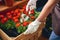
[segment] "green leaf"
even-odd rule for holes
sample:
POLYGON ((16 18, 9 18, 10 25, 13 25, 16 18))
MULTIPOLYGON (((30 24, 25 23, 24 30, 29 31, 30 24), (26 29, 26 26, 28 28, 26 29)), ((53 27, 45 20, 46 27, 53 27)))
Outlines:
POLYGON ((15 27, 15 23, 11 20, 8 20, 4 25, 3 29, 4 28, 8 30, 9 29, 13 29, 15 27))
POLYGON ((24 33, 22 32, 26 31, 27 27, 26 27, 21 26, 17 28, 18 33, 24 33))
POLYGON ((35 18, 37 18, 39 16, 40 12, 35 11, 35 18))
POLYGON ((18 33, 22 33, 22 31, 23 27, 21 26, 17 28, 18 33))
POLYGON ((28 27, 23 27, 22 33, 23 32, 25 32, 27 28, 28 27))

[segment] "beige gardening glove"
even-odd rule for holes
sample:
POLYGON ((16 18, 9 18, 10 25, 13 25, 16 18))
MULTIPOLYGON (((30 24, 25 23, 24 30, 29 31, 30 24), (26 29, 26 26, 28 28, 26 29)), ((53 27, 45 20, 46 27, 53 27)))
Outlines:
POLYGON ((36 1, 38 0, 29 0, 29 1, 26 7, 26 11, 28 11, 30 9, 31 10, 35 8, 36 8, 36 1))
POLYGON ((26 34, 31 34, 35 32, 36 32, 39 27, 39 25, 42 23, 37 20, 36 20, 34 21, 33 22, 29 24, 27 30, 23 33, 26 34))
MULTIPOLYGON (((37 0, 29 0, 28 4, 27 4, 27 6, 26 6, 26 11, 28 11, 29 10, 29 15, 31 10, 35 9, 36 8, 36 2, 37 2, 37 0), (29 9, 30 9, 30 10, 29 9)), ((29 16, 26 16, 24 21, 27 21, 29 19, 29 16)))

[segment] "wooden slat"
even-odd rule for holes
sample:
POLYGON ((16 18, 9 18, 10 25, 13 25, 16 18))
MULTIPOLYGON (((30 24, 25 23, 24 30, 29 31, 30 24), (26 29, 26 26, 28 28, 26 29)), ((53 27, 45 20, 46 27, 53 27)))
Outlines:
POLYGON ((16 1, 12 7, 5 6, 1 5, 0 8, 0 12, 3 11, 8 10, 6 9, 11 9, 16 6, 22 4, 28 0, 23 0, 25 1, 16 1))

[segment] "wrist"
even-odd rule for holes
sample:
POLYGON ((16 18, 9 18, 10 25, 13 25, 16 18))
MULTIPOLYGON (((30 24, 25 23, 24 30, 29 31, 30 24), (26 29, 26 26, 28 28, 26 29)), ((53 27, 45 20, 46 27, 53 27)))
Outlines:
POLYGON ((46 18, 42 20, 38 18, 35 20, 38 20, 40 22, 45 22, 46 20, 46 18))
POLYGON ((34 22, 36 23, 34 24, 38 24, 38 25, 42 23, 36 19, 34 22))

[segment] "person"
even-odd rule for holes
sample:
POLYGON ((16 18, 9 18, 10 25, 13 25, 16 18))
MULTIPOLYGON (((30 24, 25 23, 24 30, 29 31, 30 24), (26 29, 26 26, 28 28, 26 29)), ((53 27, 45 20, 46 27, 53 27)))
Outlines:
MULTIPOLYGON (((28 25, 28 29, 24 32, 24 34, 28 34, 36 32, 39 26, 47 16, 51 13, 52 15, 52 26, 53 30, 50 36, 49 40, 60 40, 60 0, 48 0, 44 7, 43 8, 40 14, 36 19, 36 20, 31 23, 28 25)), ((32 10, 32 9, 36 8, 36 4, 37 0, 29 0, 29 1, 26 7, 26 11, 28 11, 28 9, 32 10)), ((43 30, 43 27, 42 28, 43 30)))

